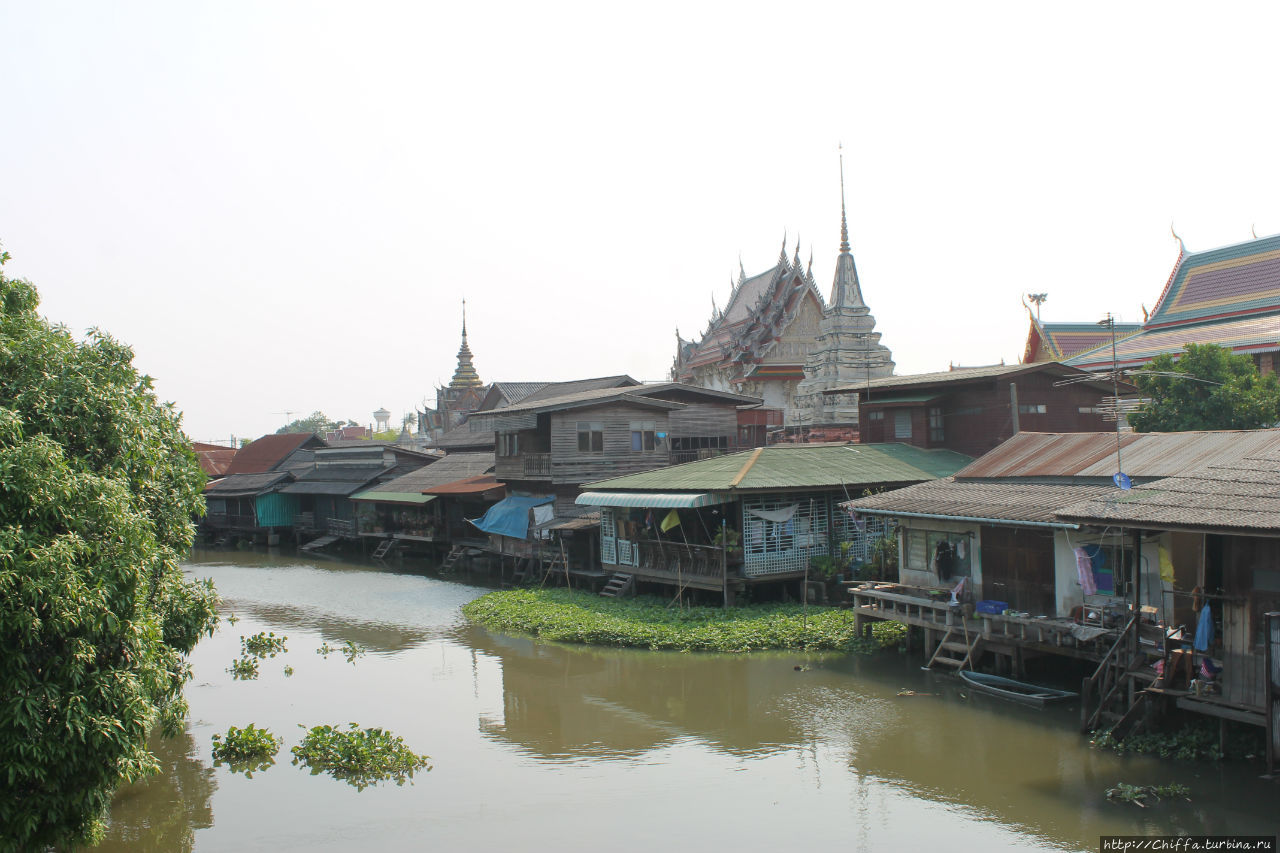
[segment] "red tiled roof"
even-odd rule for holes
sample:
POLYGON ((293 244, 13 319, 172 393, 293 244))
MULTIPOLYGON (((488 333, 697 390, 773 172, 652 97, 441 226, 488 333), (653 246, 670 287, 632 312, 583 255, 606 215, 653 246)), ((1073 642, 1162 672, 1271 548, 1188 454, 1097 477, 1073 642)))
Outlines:
POLYGON ((302 447, 310 441, 321 447, 322 441, 311 433, 267 434, 238 450, 225 472, 226 474, 247 473, 262 473, 273 469, 292 453, 302 447))

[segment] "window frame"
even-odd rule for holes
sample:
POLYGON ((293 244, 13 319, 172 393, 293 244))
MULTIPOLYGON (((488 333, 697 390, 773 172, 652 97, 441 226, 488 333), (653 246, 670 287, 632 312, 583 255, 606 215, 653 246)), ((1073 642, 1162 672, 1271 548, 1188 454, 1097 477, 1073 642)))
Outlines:
POLYGON ((603 434, 604 430, 603 421, 576 421, 577 443, 578 452, 595 454, 604 452, 603 434))

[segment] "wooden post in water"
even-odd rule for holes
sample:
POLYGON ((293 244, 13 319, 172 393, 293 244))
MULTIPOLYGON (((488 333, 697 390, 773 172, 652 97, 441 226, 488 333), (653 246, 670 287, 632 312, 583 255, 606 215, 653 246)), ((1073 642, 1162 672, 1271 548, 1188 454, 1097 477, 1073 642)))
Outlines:
POLYGON ((722 594, 722 608, 727 611, 728 605, 727 562, 727 519, 722 516, 721 545, 722 594))
POLYGON ((1264 617, 1266 626, 1265 667, 1266 680, 1265 691, 1266 734, 1267 738, 1266 749, 1267 771, 1268 777, 1274 777, 1277 772, 1277 761, 1280 757, 1280 612, 1267 612, 1264 617))

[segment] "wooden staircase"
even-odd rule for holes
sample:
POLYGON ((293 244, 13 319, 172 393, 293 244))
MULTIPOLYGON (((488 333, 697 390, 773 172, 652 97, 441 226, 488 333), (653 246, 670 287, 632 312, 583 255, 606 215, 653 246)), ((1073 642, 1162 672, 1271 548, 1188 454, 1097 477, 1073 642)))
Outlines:
POLYGON ((533 558, 523 558, 517 561, 512 577, 512 585, 523 585, 529 582, 533 573, 534 563, 533 558))
POLYGON ((298 551, 309 552, 314 552, 324 548, 338 541, 340 537, 336 535, 326 534, 310 541, 300 547, 298 551))
POLYGON ((457 570, 457 564, 465 554, 466 548, 460 545, 455 545, 446 556, 441 565, 439 570, 441 574, 450 573, 457 570))
POLYGON ((382 560, 394 551, 398 547, 399 543, 396 539, 389 537, 380 541, 371 556, 373 559, 382 560))
POLYGON ((599 596, 616 598, 623 597, 634 591, 634 576, 630 574, 616 571, 600 592, 599 596))
POLYGON ((953 627, 949 628, 936 648, 925 668, 932 669, 936 666, 945 666, 957 671, 967 668, 972 669, 975 655, 981 641, 981 634, 976 632, 970 637, 967 627, 962 625, 960 629, 953 627))
POLYGON ((1135 695, 1124 713, 1118 711, 1129 698, 1126 694, 1126 688, 1133 689, 1133 680, 1130 672, 1139 657, 1138 623, 1136 614, 1129 621, 1100 662, 1093 675, 1083 681, 1081 691, 1082 732, 1090 732, 1109 723, 1127 722, 1121 736, 1126 733, 1139 714, 1138 709, 1145 707, 1146 694, 1135 695))

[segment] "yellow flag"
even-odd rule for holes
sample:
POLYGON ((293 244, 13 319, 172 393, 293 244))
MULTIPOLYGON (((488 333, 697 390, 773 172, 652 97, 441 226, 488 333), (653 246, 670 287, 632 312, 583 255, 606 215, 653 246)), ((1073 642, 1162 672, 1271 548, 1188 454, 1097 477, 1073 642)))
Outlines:
POLYGON ((659 525, 662 532, 666 532, 675 527, 680 525, 680 519, 676 510, 672 508, 659 525))

